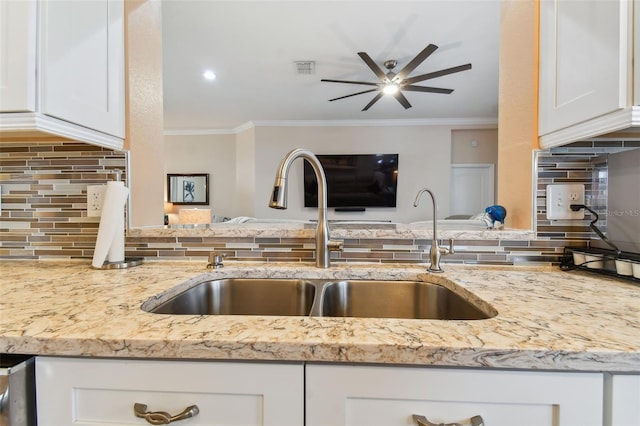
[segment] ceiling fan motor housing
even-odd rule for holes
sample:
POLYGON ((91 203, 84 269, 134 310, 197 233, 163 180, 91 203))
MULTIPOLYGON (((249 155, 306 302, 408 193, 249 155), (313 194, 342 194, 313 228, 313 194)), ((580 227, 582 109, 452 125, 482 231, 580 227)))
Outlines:
POLYGON ((388 60, 384 62, 384 65, 387 69, 392 70, 397 65, 397 61, 395 60, 388 60))

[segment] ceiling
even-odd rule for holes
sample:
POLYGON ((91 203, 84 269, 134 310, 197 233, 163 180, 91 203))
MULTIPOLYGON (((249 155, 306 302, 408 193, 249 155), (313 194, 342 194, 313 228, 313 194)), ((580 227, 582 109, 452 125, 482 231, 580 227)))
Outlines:
POLYGON ((469 122, 479 119, 497 120, 500 7, 500 0, 343 1, 333 0, 316 1, 304 0, 277 1, 162 0, 163 20, 163 62, 165 131, 231 131, 249 123, 319 120, 323 122, 365 120, 456 121, 469 122), (357 80, 377 82, 377 78, 356 53, 364 50, 382 69, 384 60, 398 60, 397 72, 429 43, 440 47, 408 76, 414 76, 469 63, 473 69, 421 82, 416 85, 454 89, 453 94, 403 92, 413 108, 405 109, 392 96, 385 96, 367 111, 361 111, 376 93, 369 93, 329 102, 333 98, 365 90, 368 86, 322 82, 321 79, 357 80), (315 73, 310 75, 298 74, 294 61, 315 61, 315 73), (204 81, 202 72, 211 68, 218 77, 213 81, 204 81))

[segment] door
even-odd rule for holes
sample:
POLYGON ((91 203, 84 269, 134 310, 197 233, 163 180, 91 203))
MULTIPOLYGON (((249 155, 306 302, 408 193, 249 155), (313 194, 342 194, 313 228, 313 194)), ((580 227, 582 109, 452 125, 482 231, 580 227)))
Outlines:
POLYGON ((494 164, 451 164, 451 190, 450 215, 472 215, 484 212, 485 208, 494 204, 494 164))

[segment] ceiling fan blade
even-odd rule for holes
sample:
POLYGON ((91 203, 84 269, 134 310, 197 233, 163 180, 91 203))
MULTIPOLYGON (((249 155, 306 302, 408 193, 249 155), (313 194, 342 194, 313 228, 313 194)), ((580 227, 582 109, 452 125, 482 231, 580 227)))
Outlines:
POLYGON ((365 62, 378 78, 382 81, 386 81, 387 77, 383 70, 376 64, 366 52, 358 52, 358 54, 363 61, 365 62))
POLYGON ((378 83, 368 82, 356 81, 342 80, 326 79, 322 79, 321 82, 327 82, 342 83, 353 84, 368 85, 377 86, 380 84, 378 83))
POLYGON ((328 100, 330 101, 334 101, 350 97, 366 93, 368 93, 379 90, 380 89, 371 89, 367 90, 351 94, 335 98, 328 100))
POLYGON ((393 94, 393 95, 404 108, 407 109, 412 107, 411 105, 403 94, 399 91, 393 94))
POLYGON ((383 96, 383 92, 381 91, 362 109, 362 111, 366 111, 374 104, 383 96))
POLYGON ((469 64, 462 65, 429 73, 420 75, 405 79, 403 82, 405 84, 411 84, 422 81, 435 78, 446 75, 463 71, 467 70, 472 68, 472 66, 469 62, 469 64))
POLYGON ((401 81, 407 76, 426 59, 439 47, 433 44, 430 44, 424 49, 415 57, 401 70, 396 74, 397 81, 401 81))
POLYGON ((431 87, 419 86, 410 85, 406 85, 401 87, 401 90, 403 90, 421 92, 425 92, 436 93, 449 94, 453 92, 453 89, 447 89, 431 87))

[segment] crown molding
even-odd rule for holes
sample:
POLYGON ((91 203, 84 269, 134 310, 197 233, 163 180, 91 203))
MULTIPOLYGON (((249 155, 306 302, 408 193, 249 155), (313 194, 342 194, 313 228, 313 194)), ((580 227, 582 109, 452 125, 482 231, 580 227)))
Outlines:
POLYGON ((259 127, 371 127, 375 126, 384 127, 415 126, 448 126, 454 129, 486 129, 497 128, 498 124, 498 117, 478 117, 476 118, 436 118, 414 119, 346 120, 268 120, 250 121, 231 129, 187 129, 181 130, 169 129, 165 129, 164 135, 172 136, 230 134, 237 134, 252 128, 259 127))

